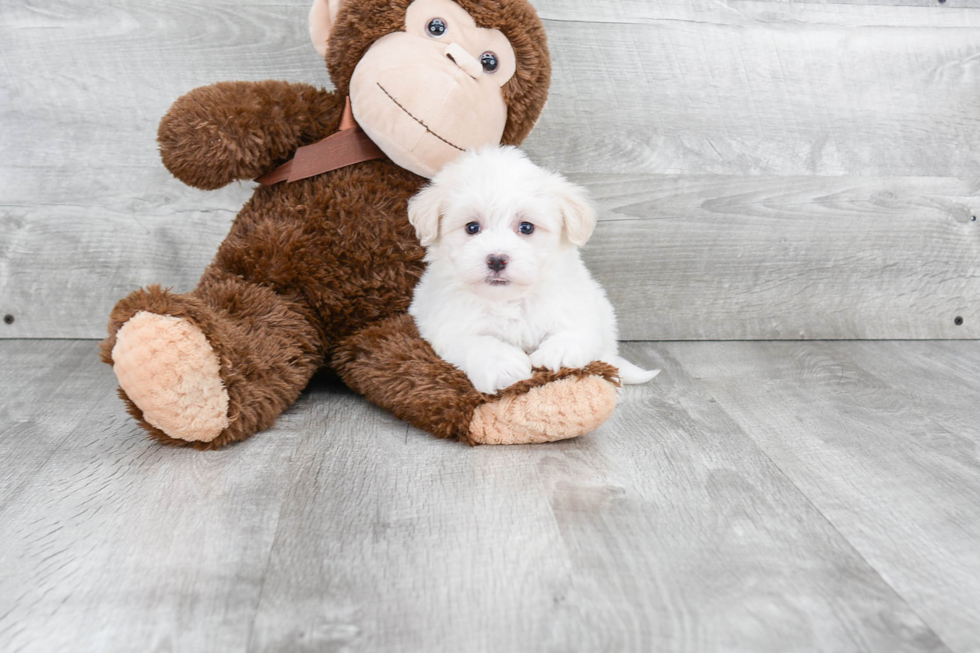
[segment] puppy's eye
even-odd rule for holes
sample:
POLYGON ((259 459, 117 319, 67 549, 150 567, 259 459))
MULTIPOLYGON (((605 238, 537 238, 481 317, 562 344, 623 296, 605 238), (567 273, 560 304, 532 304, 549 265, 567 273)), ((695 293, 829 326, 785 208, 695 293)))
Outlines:
POLYGON ((470 235, 474 235, 480 233, 481 227, 479 223, 474 221, 467 224, 465 227, 466 232, 470 235))
POLYGON ((482 54, 480 60, 482 66, 485 72, 490 74, 495 73, 498 69, 499 65, 497 57, 495 53, 487 51, 482 54))
POLYGON ((439 38, 443 36, 448 29, 448 25, 445 20, 438 18, 434 18, 427 23, 426 30, 429 35, 434 38, 439 38))
POLYGON ((519 230, 521 234, 527 235, 531 235, 534 231, 535 228, 534 225, 528 222, 521 222, 519 226, 519 230))

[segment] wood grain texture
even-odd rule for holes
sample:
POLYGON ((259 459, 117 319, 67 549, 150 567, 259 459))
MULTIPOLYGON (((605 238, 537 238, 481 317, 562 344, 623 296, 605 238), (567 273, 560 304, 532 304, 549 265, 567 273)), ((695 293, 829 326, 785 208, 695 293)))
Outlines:
POLYGON ((898 7, 758 2, 645 2, 637 0, 605 4, 582 1, 541 4, 554 54, 554 85, 548 110, 527 146, 569 172, 637 172, 675 174, 914 176, 976 177, 980 166, 980 115, 976 109, 980 88, 980 10, 939 7, 898 7))
MULTIPOLYGON (((337 385, 318 383, 269 431, 220 452, 187 451, 153 445, 139 435, 109 391, 111 375, 95 358, 94 343, 0 341, 0 378, 7 384, 0 405, 14 421, 34 423, 36 428, 3 433, 6 468, 31 469, 15 493, 0 497, 0 650, 461 651, 949 651, 936 632, 964 610, 949 604, 928 626, 748 436, 755 432, 736 423, 662 345, 631 346, 627 354, 639 363, 665 367, 656 384, 628 388, 613 419, 594 435, 554 445, 472 449, 415 432, 337 385), (39 402, 60 380, 35 370, 73 369, 73 395, 60 402, 39 402)), ((916 593, 942 586, 946 580, 933 565, 918 576, 916 593)), ((743 345, 690 344, 723 357, 743 345)), ((885 411, 881 425, 890 428, 903 419, 885 411)), ((799 426, 793 432, 806 445, 811 433, 799 426)), ((790 417, 806 406, 784 404, 790 417)))
MULTIPOLYGON (((954 179, 773 178, 693 177, 629 175, 577 175, 572 178, 590 188, 600 207, 601 223, 584 253, 587 262, 609 293, 619 316, 622 339, 980 338, 980 293, 980 222, 970 218, 980 211, 975 184, 954 179)), ((160 186, 139 202, 103 191, 100 223, 108 232, 90 229, 88 223, 73 220, 68 189, 51 191, 52 206, 24 208, 25 216, 0 244, 0 272, 8 292, 0 312, 15 314, 14 325, 0 325, 0 334, 33 333, 42 337, 100 336, 113 303, 137 286, 158 283, 189 291, 222 239, 236 210, 226 205, 243 199, 240 186, 216 192, 184 191, 176 181, 153 172, 160 186)))
MULTIPOLYGON (((277 537, 251 642, 257 651, 314 650, 335 646, 359 650, 577 651, 724 650, 735 641, 747 650, 945 648, 909 614, 894 615, 916 634, 907 638, 885 628, 864 628, 866 617, 831 613, 838 599, 874 615, 894 609, 887 590, 794 491, 717 410, 693 416, 677 405, 664 420, 665 405, 645 390, 633 394, 615 420, 593 438, 554 447, 482 448, 464 454, 437 441, 417 442, 413 431, 403 441, 397 421, 365 417, 334 430, 333 447, 346 455, 305 455, 281 517, 281 530, 305 535, 277 537), (311 556, 320 563, 312 569, 299 562, 311 556)), ((321 424, 336 413, 314 417, 321 424)))
MULTIPOLYGON (((631 206, 636 225, 601 225, 591 258, 614 299, 629 338, 977 338, 976 231, 963 222, 980 211, 980 3, 974 0, 849 2, 686 1, 593 3, 538 0, 555 60, 550 104, 526 147, 535 159, 591 185, 609 207, 631 206), (951 313, 965 317, 964 329, 951 326, 951 313), (643 278, 624 278, 627 269, 643 270, 643 278), (665 188, 679 197, 664 205, 665 188), (732 197, 744 185, 748 197, 732 197)), ((156 151, 156 124, 174 99, 196 86, 227 79, 283 79, 325 85, 329 80, 305 36, 306 0, 234 2, 33 0, 0 5, 0 312, 16 320, 0 326, 0 337, 100 337, 113 302, 147 282, 191 288, 250 191, 246 184, 209 194, 182 187, 163 170, 156 151)), ((604 221, 621 217, 605 209, 604 221)))
POLYGON ((584 252, 586 261, 605 287, 618 313, 621 338, 632 340, 737 339, 980 338, 980 222, 971 219, 980 212, 976 183, 952 179, 821 177, 690 177, 619 175, 584 175, 576 179, 591 188, 602 209, 603 220, 584 252))
POLYGON ((697 378, 705 393, 730 415, 843 535, 954 651, 980 651, 980 546, 980 456, 978 452, 977 407, 980 402, 980 342, 961 343, 952 348, 938 343, 782 343, 672 344, 665 347, 671 360, 697 378))
POLYGON ((0 489, 0 643, 1 651, 224 651, 245 650, 248 623, 254 613, 285 487, 291 439, 299 432, 293 421, 303 413, 288 414, 247 453, 233 448, 207 454, 150 444, 114 395, 115 380, 108 367, 99 363, 96 342, 6 342, 0 343, 2 446, 4 482, 0 489))
MULTIPOLYGON (((89 404, 92 386, 102 385, 106 391, 103 371, 92 365, 91 356, 98 356, 92 342, 53 341, 42 345, 21 346, 14 342, 0 344, 0 426, 0 478, 0 513, 28 487, 38 471, 65 442, 80 423, 91 422, 95 408, 89 404), (39 410, 39 406, 48 403, 59 410, 39 410)), ((104 421, 103 428, 110 430, 117 428, 125 421, 121 415, 104 421)))

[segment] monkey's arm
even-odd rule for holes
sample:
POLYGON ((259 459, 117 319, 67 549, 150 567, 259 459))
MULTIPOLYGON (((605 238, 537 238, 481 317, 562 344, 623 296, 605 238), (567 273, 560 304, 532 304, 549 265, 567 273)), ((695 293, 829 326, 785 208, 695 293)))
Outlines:
POLYGON ((186 184, 206 190, 219 188, 235 180, 252 179, 270 170, 277 161, 285 160, 300 146, 314 142, 330 134, 340 117, 344 102, 337 94, 308 85, 274 81, 257 82, 222 82, 196 89, 177 99, 160 123, 158 137, 163 162, 171 173, 186 184))

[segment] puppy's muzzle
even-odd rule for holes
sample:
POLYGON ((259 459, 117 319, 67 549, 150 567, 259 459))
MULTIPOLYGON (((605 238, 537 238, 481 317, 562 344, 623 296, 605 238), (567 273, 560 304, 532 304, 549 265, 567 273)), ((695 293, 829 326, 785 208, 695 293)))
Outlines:
POLYGON ((507 256, 495 254, 492 254, 487 257, 487 265, 489 269, 496 273, 497 273, 505 269, 509 260, 507 256))

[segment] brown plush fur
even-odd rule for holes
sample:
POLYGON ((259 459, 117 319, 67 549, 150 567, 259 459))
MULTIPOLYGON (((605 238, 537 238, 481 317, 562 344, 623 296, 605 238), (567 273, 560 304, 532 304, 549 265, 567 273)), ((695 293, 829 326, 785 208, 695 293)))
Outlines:
MULTIPOLYGON (((407 219, 407 201, 426 181, 385 159, 359 164, 295 183, 258 188, 235 220, 230 232, 194 292, 178 296, 156 286, 134 292, 117 305, 110 316, 109 337, 102 343, 102 359, 109 364, 118 329, 139 310, 184 318, 202 330, 220 360, 220 374, 229 395, 229 427, 210 443, 175 441, 145 422, 139 409, 120 391, 134 417, 159 441, 208 449, 243 439, 268 426, 295 400, 316 370, 328 361, 350 387, 406 420, 441 437, 465 439, 475 408, 496 398, 477 393, 464 374, 438 358, 418 334, 407 311, 413 289, 423 271, 423 252, 407 219)), ((317 141, 337 130, 352 70, 367 48, 382 35, 402 28, 408 0, 348 0, 338 17, 327 60, 336 93, 279 81, 223 83, 197 89, 179 99, 161 122, 158 141, 166 168, 187 184, 204 189, 218 188, 234 180, 255 178, 287 159, 297 147, 317 141)), ((550 67, 544 30, 525 0, 457 0, 481 26, 500 29, 508 36, 518 56, 518 72, 504 88, 510 112, 503 142, 517 145, 533 127, 547 96, 550 67)), ((507 391, 516 394, 570 375, 595 374, 612 381, 615 371, 596 363, 589 369, 544 373, 507 391)))
POLYGON ((152 436, 163 442, 209 449, 242 439, 273 424, 280 413, 294 401, 322 361, 321 340, 300 306, 266 287, 248 283, 211 265, 194 292, 183 295, 175 295, 156 286, 134 292, 116 305, 110 317, 110 337, 101 343, 101 359, 109 365, 118 329, 139 311, 184 318, 202 330, 218 357, 221 376, 229 396, 229 425, 215 441, 207 443, 171 439, 158 429, 146 423, 139 408, 120 390, 130 412, 152 436))
POLYGON ((308 85, 274 81, 257 82, 223 82, 197 89, 178 99, 162 120, 157 134, 163 163, 175 176, 189 185, 206 190, 214 190, 238 179, 252 179, 275 167, 275 163, 289 159, 298 146, 318 141, 337 130, 345 96, 327 92, 308 85))

